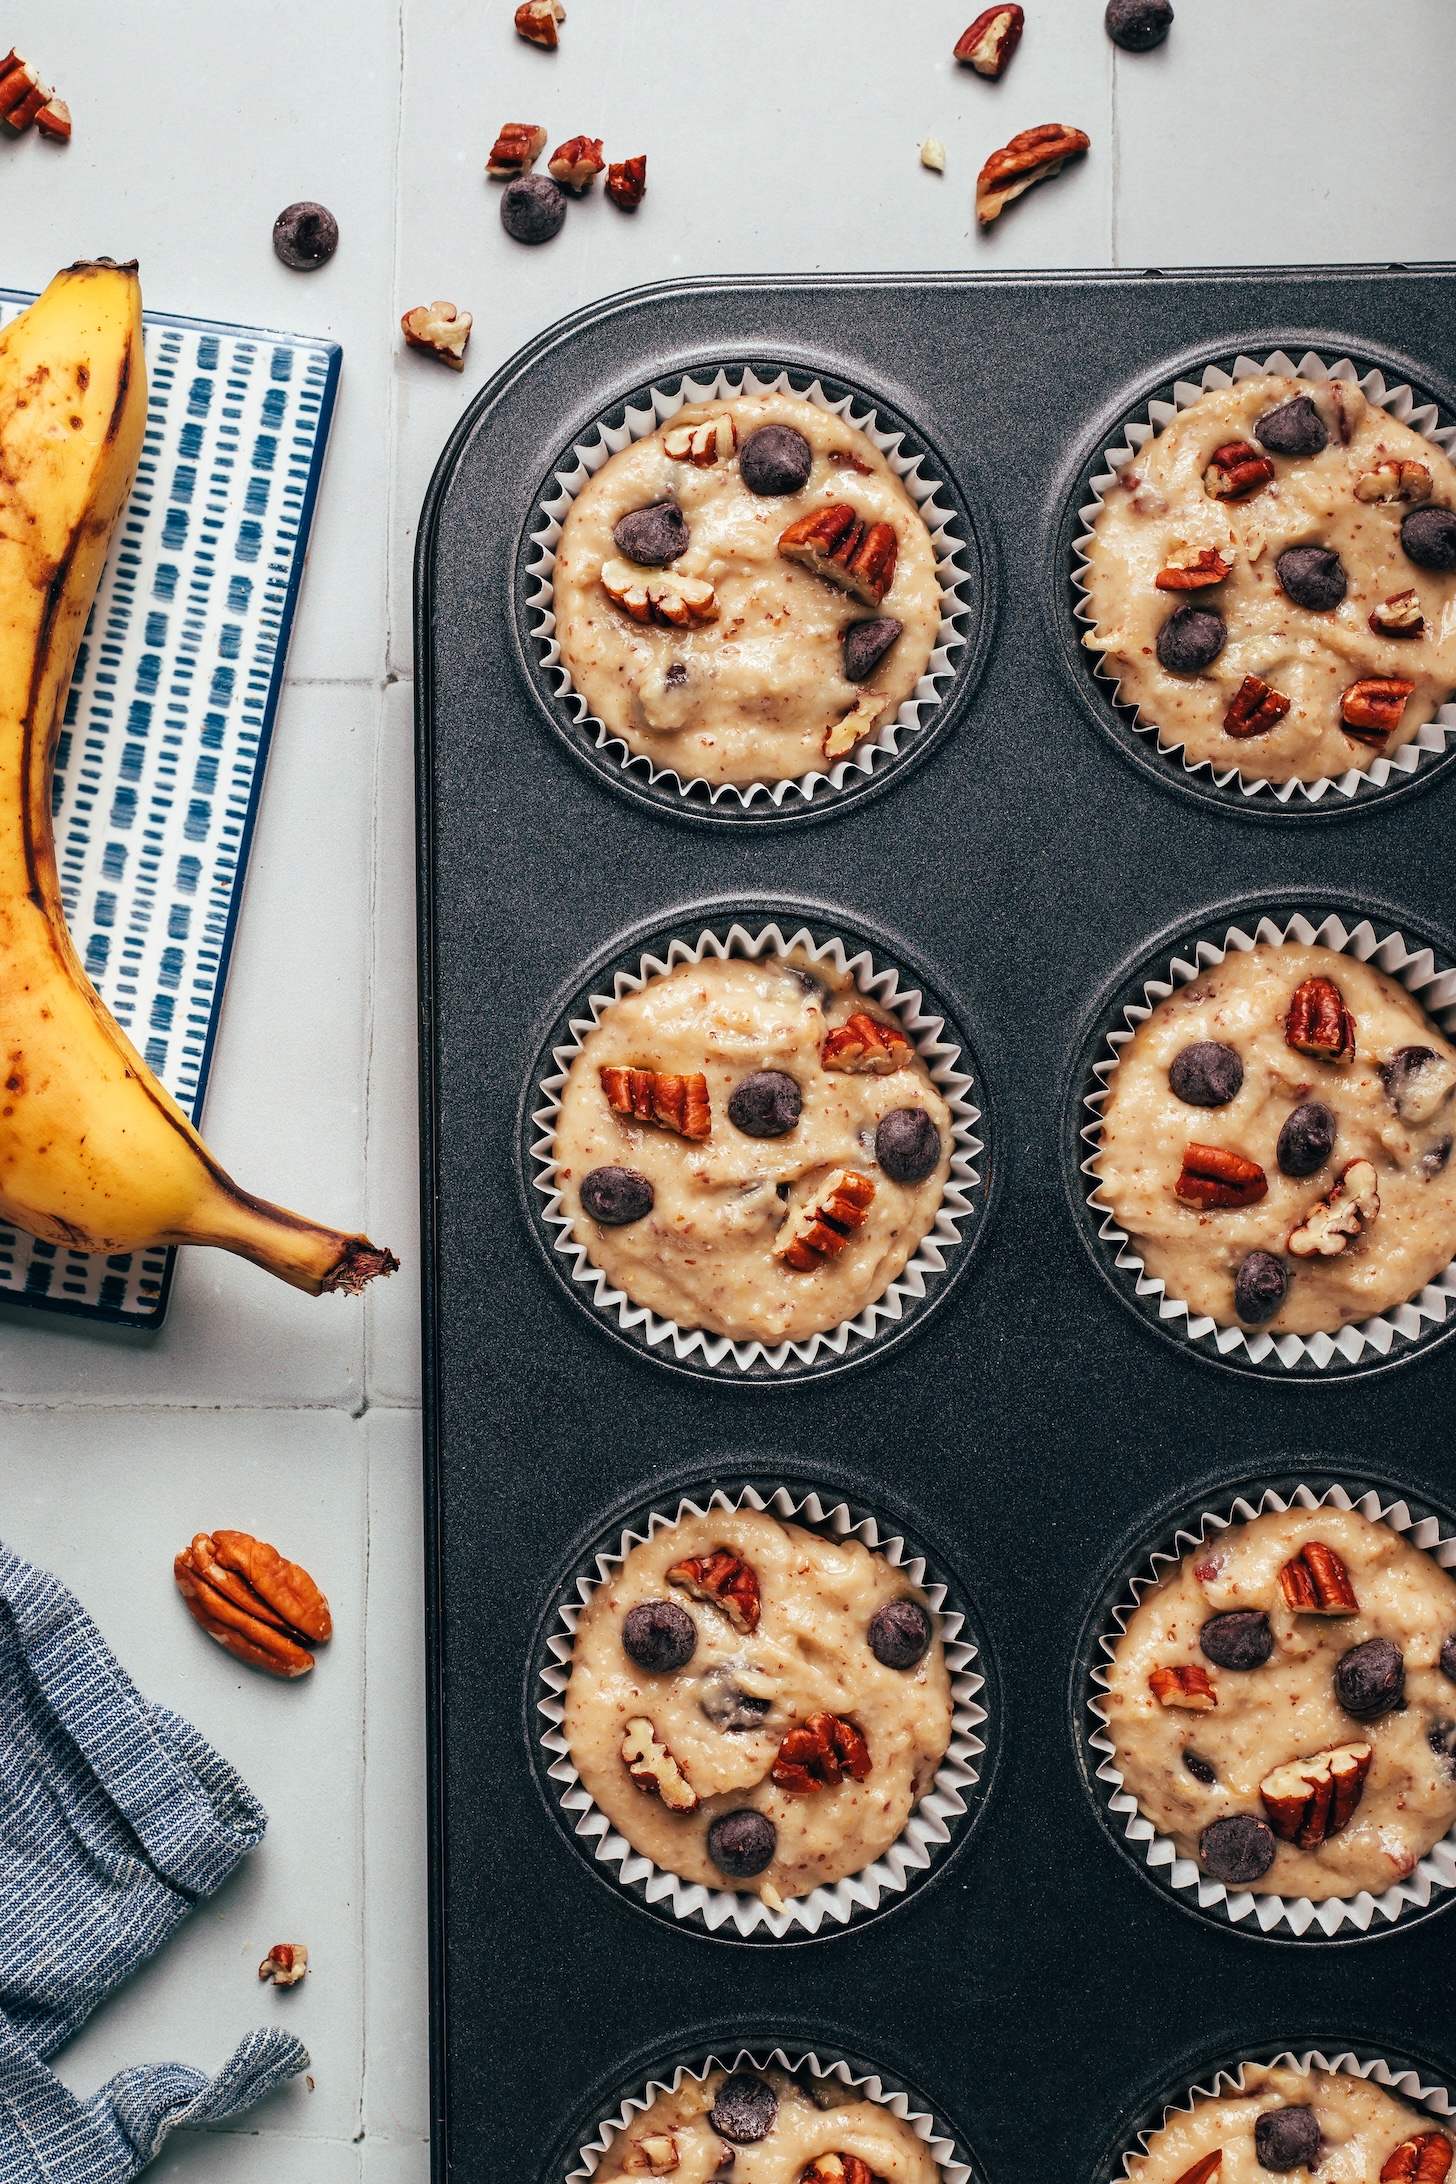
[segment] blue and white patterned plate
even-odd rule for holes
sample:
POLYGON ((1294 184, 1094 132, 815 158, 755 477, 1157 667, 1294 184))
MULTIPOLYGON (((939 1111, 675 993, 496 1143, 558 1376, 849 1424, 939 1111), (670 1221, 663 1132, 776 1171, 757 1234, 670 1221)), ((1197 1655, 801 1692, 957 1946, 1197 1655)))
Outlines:
MULTIPOLYGON (((136 482, 117 529, 79 654, 58 746, 53 802, 61 891, 75 944, 98 993, 193 1122, 201 1110, 341 361, 336 343, 146 312, 148 427, 136 482)), ((0 1299, 99 1320, 155 1329, 165 1316, 176 1252, 163 1249, 102 1259, 61 1249, 0 1225, 0 1299)), ((0 327, 33 299, 0 289, 0 327)))

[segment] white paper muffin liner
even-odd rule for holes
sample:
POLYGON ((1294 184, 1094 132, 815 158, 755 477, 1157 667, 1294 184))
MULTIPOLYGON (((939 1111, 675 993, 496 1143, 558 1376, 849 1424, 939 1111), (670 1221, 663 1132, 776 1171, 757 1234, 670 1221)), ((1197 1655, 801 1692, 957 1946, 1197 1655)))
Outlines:
POLYGON ((631 2128, 662 2093, 675 2093, 687 2077, 702 2082, 715 2070, 760 2072, 774 2066, 797 2075, 807 2072, 818 2080, 833 2080, 846 2089, 887 2108, 924 2143, 946 2184, 972 2184, 973 2170, 959 2158, 955 2140, 938 2135, 935 2117, 913 2106, 908 2095, 887 2086, 877 2074, 855 2075, 845 2060, 822 2061, 816 2053, 774 2049, 720 2054, 710 2054, 700 2065, 676 2067, 668 2077, 650 2080, 640 2093, 627 2096, 619 2108, 603 2118, 595 2136, 579 2149, 576 2166, 569 2172, 565 2184, 586 2184, 620 2133, 631 2128))
MULTIPOLYGON (((1126 439, 1103 450, 1106 469, 1089 479, 1092 499, 1078 510, 1084 526, 1074 545, 1073 582, 1080 599, 1074 615, 1090 635, 1096 621, 1088 605, 1088 559, 1093 540, 1093 527, 1106 495, 1149 440, 1205 394, 1266 373, 1315 381, 1338 379, 1358 385, 1370 401, 1452 456, 1456 451, 1456 426, 1440 426, 1438 405, 1419 405, 1409 384, 1388 385, 1378 368, 1362 374, 1348 357, 1329 365, 1311 350, 1296 363, 1278 349, 1261 362, 1239 354, 1230 372, 1210 363, 1199 382, 1176 381, 1173 401, 1154 400, 1122 427, 1126 439)), ((1330 792, 1350 800, 1362 789, 1378 788, 1413 775, 1426 757, 1443 754, 1456 731, 1456 704, 1448 703, 1404 746, 1336 776, 1282 782, 1246 777, 1237 766, 1219 770, 1211 760, 1188 761, 1181 743, 1165 741, 1161 729, 1139 709, 1131 714, 1131 726, 1151 738, 1161 756, 1179 761, 1188 776, 1204 775, 1220 788, 1236 789, 1245 799, 1264 794, 1285 805, 1297 794, 1316 804, 1330 792)), ((1099 653, 1095 672, 1113 685, 1112 700, 1121 703, 1119 683, 1099 653)))
POLYGON ((925 1871, 951 1840, 953 1827, 968 1811, 966 1793, 981 1779, 975 1762, 987 1747, 977 1732, 988 1716, 977 1700, 986 1680, 973 1669, 977 1648, 961 1636, 966 1617, 946 1606, 947 1586, 926 1580, 925 1559, 913 1554, 903 1537, 884 1533, 872 1515, 856 1521, 844 1501, 828 1505, 817 1491, 795 1497, 783 1486, 767 1497, 748 1485, 732 1498, 719 1489, 702 1502, 683 1497, 672 1511, 652 1511, 644 1530, 623 1530, 617 1552, 598 1554, 595 1578, 583 1577, 558 1610, 560 1629, 547 1640, 553 1662, 539 1676, 548 1695, 537 1700, 538 1711, 548 1725, 540 1741, 553 1758, 547 1769, 564 1813, 574 1816, 573 1831, 598 1863, 617 1866, 623 1887, 644 1884, 647 1902, 668 1907, 679 1921, 699 1917, 711 1934, 727 1927, 746 1938, 759 1929, 780 1940, 794 1930, 814 1936, 827 1924, 845 1926, 861 1911, 875 1912, 885 1897, 904 1892, 911 1875, 925 1871), (679 1521, 744 1507, 841 1539, 852 1538, 881 1555, 922 1592, 934 1616, 950 1676, 953 1705, 950 1742, 931 1786, 894 1843, 872 1865, 772 1911, 756 1894, 686 1882, 634 1849, 589 1796, 571 1759, 562 1727, 577 1624, 599 1585, 610 1580, 634 1548, 679 1521))
POLYGON ((701 379, 686 376, 651 387, 648 406, 627 407, 621 426, 598 425, 578 442, 537 506, 542 523, 531 532, 527 575, 535 582, 526 602, 543 673, 586 736, 624 771, 643 769, 649 785, 665 784, 683 799, 705 790, 710 804, 748 807, 761 798, 779 809, 855 784, 925 731, 925 716, 943 696, 967 637, 955 626, 972 611, 961 590, 970 573, 956 558, 966 543, 957 535, 957 517, 942 482, 921 473, 925 457, 904 452, 904 431, 884 429, 873 406, 857 404, 852 394, 832 399, 816 377, 798 385, 786 370, 766 381, 745 367, 701 379), (858 427, 882 454, 918 507, 936 552, 942 616, 936 647, 915 690, 896 713, 830 767, 779 780, 711 784, 634 752, 593 714, 560 659, 552 579, 556 549, 570 505, 611 456, 654 432, 686 405, 768 392, 798 396, 858 427))
POLYGON ((967 1244, 957 1225, 977 1211, 971 1195, 982 1179, 974 1163, 984 1146, 973 1130, 982 1112, 967 1097, 974 1079, 958 1067, 962 1048, 942 1037, 946 1019, 925 1013, 919 989, 902 989, 898 969, 877 969, 867 947, 852 956, 838 937, 819 943, 804 925, 786 937, 774 922, 753 933, 736 921, 724 934, 704 929, 694 944, 674 937, 662 956, 643 953, 637 973, 616 972, 611 993, 588 996, 589 1016, 570 1019, 571 1042, 551 1049, 556 1070, 538 1081, 547 1103, 531 1115, 543 1134, 529 1148, 539 1170, 532 1182, 545 1201, 542 1218, 558 1233, 552 1249, 573 1262, 570 1278, 603 1314, 615 1316, 622 1331, 637 1331, 651 1348, 669 1350, 679 1361, 699 1354, 708 1366, 745 1373, 759 1360, 779 1372, 792 1358, 808 1366, 824 1353, 843 1359, 853 1336, 870 1341, 882 1326, 900 1322, 909 1303, 927 1296, 927 1278, 946 1273, 946 1251, 967 1244), (954 1147, 948 1177, 934 1223, 905 1267, 879 1298, 828 1331, 769 1347, 757 1339, 743 1341, 680 1325, 635 1303, 590 1261, 586 1245, 575 1239, 556 1184, 555 1128, 562 1090, 573 1059, 612 1003, 680 964, 715 958, 786 956, 798 948, 812 964, 828 964, 837 975, 852 974, 856 988, 896 1015, 950 1111, 954 1147))
MULTIPOLYGON (((1370 2080, 1436 2117, 1447 2118, 1453 2114, 1448 2090, 1442 2086, 1424 2084, 1415 2070, 1392 2067, 1383 2057, 1361 2058, 1349 2049, 1329 2056, 1315 2050, 1280 2052, 1266 2067, 1290 2069, 1304 2076, 1316 2071, 1370 2080)), ((1244 2093, 1247 2062, 1262 2059, 1253 2056, 1235 2066, 1214 2071, 1208 2083, 1194 2084, 1182 2099, 1166 2104, 1159 2124, 1139 2133, 1137 2146, 1124 2155, 1123 2174, 1135 2178, 1134 2160, 1146 2152, 1151 2137, 1177 2115, 1191 2113, 1199 2097, 1219 2098, 1244 2093)))
MULTIPOLYGON (((1124 1787, 1102 1701, 1093 1697, 1088 1710, 1103 1727, 1089 1737, 1090 1749, 1101 1757, 1095 1777, 1109 1789, 1108 1811, 1126 1819, 1124 1838, 1142 1849, 1145 1864, 1176 1891, 1194 1891, 1198 1908, 1221 1913, 1235 1926, 1251 1919, 1262 1934, 1272 1933, 1282 1925, 1297 1938, 1314 1926, 1332 1938, 1346 1926, 1366 1934, 1378 1918, 1392 1925, 1410 1908, 1427 1909, 1436 1891, 1456 1886, 1456 1825, 1419 1860, 1412 1874, 1376 1896, 1368 1891, 1321 1901, 1231 1889, 1204 1874, 1194 1860, 1181 1856, 1172 1838, 1159 1834, 1124 1787)), ((1373 1489, 1351 1492, 1337 1483, 1318 1494, 1302 1483, 1287 1498, 1267 1488, 1256 1503, 1240 1495, 1226 1513, 1202 1511, 1195 1529, 1179 1528, 1172 1547, 1152 1553, 1143 1573, 1130 1580, 1129 1597, 1117 1603, 1098 1648, 1109 1663, 1144 1593, 1156 1587, 1191 1552, 1231 1526, 1292 1508, 1354 1510, 1372 1522, 1383 1522, 1448 1570, 1456 1566, 1456 1539, 1443 1535, 1438 1517, 1415 1518, 1403 1499, 1384 1505, 1373 1489)), ((1105 1667, 1093 1667, 1091 1682, 1104 1692, 1110 1687, 1105 1667)))
POLYGON ((1456 1297, 1456 1259, 1449 1263, 1414 1298, 1333 1334, 1318 1332, 1305 1336, 1245 1330, 1193 1312, 1186 1301, 1167 1296, 1164 1279, 1148 1275, 1138 1249, 1101 1198, 1097 1166, 1103 1112, 1123 1048, 1156 1007, 1176 989, 1222 961, 1230 950, 1248 950, 1257 945, 1319 945, 1371 963, 1404 986, 1445 1033, 1456 1029, 1456 969, 1438 969, 1432 948, 1409 948, 1398 931, 1379 936, 1368 918, 1350 928, 1334 913, 1317 927, 1297 912, 1282 927, 1270 916, 1261 917, 1252 936, 1237 925, 1228 926, 1222 947, 1200 940, 1191 959, 1174 955, 1165 978, 1148 979, 1143 986, 1144 1002, 1123 1008, 1126 1029, 1112 1029, 1105 1040, 1111 1056, 1094 1062, 1093 1072, 1101 1087, 1082 1101, 1093 1117, 1079 1132, 1091 1153, 1080 1165, 1093 1184, 1085 1203, 1101 1220, 1098 1234, 1137 1297, 1160 1296, 1158 1318, 1192 1343, 1211 1337, 1220 1357, 1244 1353, 1249 1362, 1292 1369, 1306 1362, 1322 1370, 1337 1360, 1354 1365, 1366 1357, 1388 1358, 1398 1339, 1411 1341, 1444 1322, 1456 1297))

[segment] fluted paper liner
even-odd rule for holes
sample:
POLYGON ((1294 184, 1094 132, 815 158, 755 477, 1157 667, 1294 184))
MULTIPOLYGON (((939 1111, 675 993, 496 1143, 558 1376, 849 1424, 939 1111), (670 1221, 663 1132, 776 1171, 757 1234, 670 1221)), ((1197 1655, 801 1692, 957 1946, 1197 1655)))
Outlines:
MULTIPOLYGON (((1282 1928, 1301 1937, 1314 1925, 1331 1939, 1347 1926, 1365 1934, 1379 1918, 1392 1925, 1410 1908, 1428 1908, 1436 1891, 1456 1886, 1456 1825, 1418 1861, 1413 1873, 1376 1896, 1368 1891, 1321 1901, 1230 1888, 1203 1873, 1195 1860, 1181 1857, 1172 1838, 1158 1834, 1124 1786, 1102 1701, 1092 1698, 1088 1710, 1103 1727, 1089 1737, 1090 1750, 1100 1756, 1095 1778, 1107 1787, 1109 1812, 1125 1818, 1125 1840, 1141 1847, 1147 1867, 1175 1891, 1195 1891, 1198 1908, 1222 1914, 1234 1925, 1251 1919, 1264 1935, 1282 1928)), ((1377 1492, 1366 1489, 1353 1494, 1338 1483, 1318 1494, 1302 1483, 1286 1498, 1267 1488, 1256 1503, 1240 1495, 1226 1513, 1200 1512, 1196 1530, 1179 1528, 1171 1548, 1153 1552, 1142 1574, 1130 1579, 1129 1597, 1119 1602, 1098 1642, 1100 1653, 1110 1662, 1144 1593, 1156 1587, 1191 1552, 1230 1527, 1291 1508, 1353 1510, 1373 1522, 1383 1522, 1448 1570, 1456 1566, 1456 1539, 1443 1536, 1438 1517, 1415 1518, 1402 1498, 1384 1506, 1377 1492)), ((1091 1682, 1104 1692, 1109 1688, 1106 1669, 1095 1665, 1091 1682)))
MULTIPOLYGON (((1085 527, 1074 543, 1073 583, 1079 596, 1075 617, 1090 635, 1096 622, 1087 605, 1087 569, 1095 522, 1107 492, 1118 482, 1121 472, 1176 415, 1210 392, 1265 373, 1316 381, 1339 379, 1359 386, 1369 400, 1450 455, 1456 454, 1456 426, 1440 426, 1438 405, 1419 404, 1409 384, 1388 385, 1380 369, 1361 372, 1347 356, 1328 366, 1316 352, 1308 351, 1296 364, 1284 351, 1274 351, 1262 364, 1241 353, 1228 371, 1210 363, 1198 382, 1176 381, 1173 401, 1154 400, 1123 425, 1124 440, 1102 451, 1107 468, 1089 480, 1093 499, 1078 510, 1085 527)), ((1282 782, 1246 777, 1237 766, 1219 771, 1209 759, 1190 764, 1180 743, 1164 740, 1162 729, 1139 709, 1130 716, 1136 731, 1151 736, 1159 753, 1169 761, 1180 760, 1185 775, 1204 774, 1219 787, 1234 790, 1248 799, 1265 792, 1284 805, 1297 793, 1315 804, 1331 792, 1348 799, 1413 775, 1426 757, 1443 753, 1456 730, 1456 704, 1447 703, 1406 745, 1338 775, 1282 782)), ((1096 673, 1111 684, 1113 701, 1121 704, 1119 683, 1098 655, 1096 673)))
POLYGON ((577 2165, 569 2172, 565 2184, 586 2184, 620 2133, 631 2128, 662 2093, 675 2093, 687 2077, 702 2082, 715 2070, 760 2072, 774 2066, 787 2072, 835 2082, 860 2096, 887 2108, 924 2143, 946 2184, 973 2184, 973 2169, 959 2158, 955 2140, 939 2135, 935 2117, 912 2106, 909 2095, 886 2086, 877 2074, 855 2075, 845 2060, 824 2061, 814 2052, 792 2052, 777 2046, 770 2050, 739 2049, 736 2054, 710 2055, 699 2065, 676 2067, 670 2077, 650 2080, 642 2091, 626 2097, 620 2107, 602 2119, 596 2135, 578 2150, 577 2165))
POLYGON ((746 1373, 760 1359, 777 1372, 792 1358, 809 1365, 824 1352, 843 1359, 852 1336, 870 1341, 882 1325, 901 1320, 907 1301, 925 1297, 928 1279, 946 1273, 946 1251, 966 1243, 957 1226, 978 1211, 971 1195, 982 1179, 973 1162, 985 1147, 973 1131, 981 1112, 967 1097, 974 1079, 958 1067, 962 1048, 942 1037, 946 1019, 923 1012, 919 989, 902 990, 897 968, 877 968, 867 947, 850 956, 839 937, 821 943, 802 925, 786 938, 774 922, 753 934, 736 921, 724 935, 704 929, 694 945, 674 936, 662 956, 644 952, 637 973, 617 972, 611 994, 591 994, 587 1000, 590 1016, 570 1019, 571 1042, 552 1049, 556 1070, 538 1083, 547 1101, 531 1118, 544 1133, 529 1149, 538 1167, 533 1186, 545 1200, 543 1219, 558 1232, 553 1250, 575 1262, 569 1279, 590 1292, 596 1309, 616 1316, 622 1331, 639 1330, 652 1349, 667 1345, 678 1360, 699 1354, 707 1365, 746 1373), (573 1236, 570 1217, 561 1210, 554 1134, 562 1090, 573 1059, 610 1005, 681 963, 713 958, 785 956, 798 949, 814 964, 828 963, 839 976, 851 972, 858 990, 896 1014, 950 1110, 954 1147, 948 1177, 934 1223, 905 1267, 877 1300, 828 1331, 768 1347, 756 1338, 745 1341, 682 1326, 635 1303, 590 1261, 587 1247, 573 1236))
MULTIPOLYGON (((1313 2071, 1368 2079, 1435 2116, 1448 2119, 1453 2113, 1447 2088, 1423 2083, 1413 2069, 1394 2069, 1382 2056, 1362 2059, 1349 2049, 1327 2057, 1317 2049, 1297 2053, 1287 2050, 1273 2057, 1266 2067, 1289 2069, 1307 2077, 1313 2071)), ((1178 2114, 1191 2114, 1199 2097, 1220 2098, 1246 2091, 1244 2073, 1248 2062, 1262 2059, 1251 2057, 1233 2067, 1216 2069, 1208 2084, 1194 2084, 1182 2099, 1166 2104, 1159 2124, 1138 2134, 1137 2146, 1124 2155, 1123 2174, 1134 2177, 1132 2162, 1146 2153, 1150 2138, 1178 2114)))
POLYGON ((967 638, 955 625, 971 612, 960 588, 970 573, 955 558, 963 547, 954 510, 941 499, 942 483, 921 473, 926 457, 903 452, 904 431, 882 428, 875 408, 849 394, 833 399, 816 379, 784 371, 766 381, 746 367, 700 379, 688 375, 651 387, 648 406, 626 408, 621 426, 599 423, 573 447, 537 505, 541 523, 530 534, 531 633, 545 677, 598 750, 611 754, 623 772, 644 768, 649 784, 669 783, 683 800, 703 790, 712 806, 737 804, 745 810, 761 797, 780 809, 833 793, 865 777, 924 733, 927 715, 939 702, 967 638), (613 454, 655 432, 684 406, 769 392, 798 396, 858 427, 881 453, 919 509, 936 552, 942 616, 936 647, 912 696, 903 702, 895 716, 862 738, 843 759, 793 778, 715 785, 633 752, 593 714, 562 663, 557 639, 552 578, 556 549, 570 504, 613 454))
POLYGON ((1456 969, 1438 969, 1432 948, 1409 948, 1398 930, 1381 937, 1367 918, 1350 928, 1334 913, 1317 927, 1297 912, 1281 928, 1270 915, 1260 918, 1252 936, 1237 925, 1229 925, 1222 947, 1200 940, 1191 960, 1174 955, 1165 978, 1149 978, 1143 985, 1144 1001, 1123 1008, 1126 1029, 1112 1029, 1105 1040, 1111 1054, 1092 1065, 1101 1089, 1087 1094, 1082 1103, 1094 1118, 1079 1131, 1090 1152, 1080 1169, 1092 1182, 1086 1205, 1101 1218, 1098 1234, 1136 1296, 1160 1295, 1159 1318, 1168 1327, 1181 1320, 1181 1331, 1191 1343, 1211 1337, 1220 1357, 1243 1351, 1250 1363, 1293 1369, 1306 1360, 1322 1370, 1339 1357, 1350 1364, 1389 1357, 1399 1339, 1410 1343, 1444 1324, 1456 1295, 1456 1259, 1408 1301, 1333 1333, 1276 1335, 1266 1330, 1252 1332, 1192 1312, 1186 1301, 1167 1296, 1163 1278, 1148 1275, 1135 1243, 1101 1199, 1097 1163, 1102 1131, 1101 1115, 1120 1059, 1120 1051, 1161 1001, 1235 950, 1248 950, 1257 945, 1319 945, 1373 964, 1405 987, 1444 1032, 1456 1031, 1456 969))
POLYGON ((547 1769, 564 1812, 574 1816, 573 1831, 597 1862, 616 1867, 623 1887, 644 1884, 647 1902, 667 1906, 678 1920, 700 1917, 710 1934, 726 1927, 744 1938, 761 1928, 780 1940, 794 1929, 813 1936, 828 1922, 846 1927, 859 1911, 877 1911, 883 1897, 904 1892, 911 1874, 927 1870, 969 1808, 964 1794, 980 1780, 975 1761, 987 1748, 977 1732, 988 1713, 976 1700, 985 1680, 972 1669, 978 1649, 962 1637, 965 1615, 946 1605, 948 1586, 926 1580, 924 1558, 913 1554, 902 1536, 884 1534, 873 1515, 856 1521, 844 1501, 828 1504, 817 1491, 795 1498, 782 1486, 766 1498, 749 1485, 731 1499, 719 1489, 700 1502, 684 1496, 673 1512, 653 1510, 643 1531, 624 1530, 617 1551, 597 1555, 596 1577, 579 1579, 575 1598, 560 1603, 559 1629, 547 1642, 554 1663, 540 1672, 547 1694, 536 1705, 546 1724, 541 1743, 554 1758, 547 1769), (716 1889, 682 1880, 634 1849, 601 1811, 580 1781, 561 1728, 577 1623, 599 1585, 610 1581, 632 1550, 663 1529, 690 1518, 744 1508, 767 1513, 841 1539, 853 1538, 882 1556, 922 1591, 933 1613, 950 1675, 953 1705, 950 1742, 931 1786, 894 1843, 872 1864, 832 1885, 822 1885, 775 1913, 751 1890, 716 1889))

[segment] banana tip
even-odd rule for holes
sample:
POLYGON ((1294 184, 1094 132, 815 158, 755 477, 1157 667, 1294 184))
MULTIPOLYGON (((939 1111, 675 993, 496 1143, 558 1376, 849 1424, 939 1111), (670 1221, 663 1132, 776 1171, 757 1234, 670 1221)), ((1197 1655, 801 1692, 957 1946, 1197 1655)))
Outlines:
POLYGON ((322 1281, 320 1293, 360 1294, 367 1284, 377 1277, 386 1277, 398 1270, 400 1263, 393 1251, 375 1246, 365 1237, 347 1238, 339 1260, 322 1281))

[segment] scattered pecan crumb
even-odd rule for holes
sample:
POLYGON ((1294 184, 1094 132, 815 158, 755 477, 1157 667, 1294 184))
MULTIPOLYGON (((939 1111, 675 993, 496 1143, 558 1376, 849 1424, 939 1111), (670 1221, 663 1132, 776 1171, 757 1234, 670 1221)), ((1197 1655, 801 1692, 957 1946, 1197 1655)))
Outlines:
POLYGON ((609 165, 605 187, 607 196, 623 211, 635 211, 640 205, 645 194, 646 182, 646 155, 637 155, 609 165))
POLYGON ((274 1944, 259 1967, 259 1978, 281 1987, 292 1986, 301 1981, 308 1971, 308 1949, 303 1943, 274 1944))
POLYGON ((512 122, 503 125, 489 155, 486 168, 487 175, 499 179, 512 178, 530 172, 545 146, 547 135, 544 126, 512 122))
POLYGON ((1020 42, 1024 28, 1024 12, 1021 5, 1002 3, 989 7, 962 33, 953 50, 954 59, 988 78, 995 79, 1003 75, 1020 42))
POLYGON ((548 163, 548 174, 562 186, 580 195, 589 189, 597 174, 603 171, 602 141, 581 134, 565 141, 552 155, 548 163))
POLYGON ((463 372, 464 352, 473 324, 472 314, 458 309, 451 301, 438 300, 427 306, 417 306, 403 315, 401 325, 408 345, 430 352, 453 369, 463 372))
POLYGON ((522 4, 515 9, 514 24, 517 33, 524 39, 547 49, 556 49, 559 43, 558 25, 566 20, 566 11, 560 0, 522 0, 522 4))
POLYGON ((1090 148, 1090 138, 1082 130, 1061 124, 1045 124, 1017 133, 1006 146, 992 153, 979 173, 976 189, 977 216, 983 226, 995 222, 1007 204, 1040 181, 1058 173, 1068 159, 1081 156, 1090 148))

